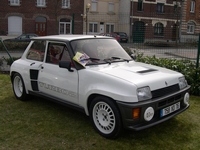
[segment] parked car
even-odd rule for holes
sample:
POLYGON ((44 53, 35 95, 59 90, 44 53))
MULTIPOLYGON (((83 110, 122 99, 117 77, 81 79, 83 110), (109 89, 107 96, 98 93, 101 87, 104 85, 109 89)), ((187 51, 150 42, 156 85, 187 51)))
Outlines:
POLYGON ((128 41, 128 37, 126 33, 124 32, 113 32, 116 33, 119 37, 120 35, 120 42, 124 42, 127 43, 128 41))
POLYGON ((104 33, 99 35, 107 36, 115 38, 119 43, 120 41, 120 36, 115 33, 104 33))
POLYGON ((15 38, 9 39, 4 40, 4 42, 30 42, 32 37, 38 37, 38 35, 33 33, 29 33, 27 34, 23 34, 15 38))
POLYGON ((53 35, 33 38, 26 49, 21 58, 13 62, 10 69, 10 76, 15 97, 20 100, 28 100, 28 96, 32 95, 44 97, 50 100, 61 103, 80 110, 89 116, 95 130, 104 137, 109 138, 115 138, 119 136, 123 128, 130 129, 138 131, 158 124, 167 120, 185 111, 189 106, 189 92, 190 87, 182 74, 168 69, 155 66, 134 61, 126 52, 116 40, 110 37, 91 35, 53 35))

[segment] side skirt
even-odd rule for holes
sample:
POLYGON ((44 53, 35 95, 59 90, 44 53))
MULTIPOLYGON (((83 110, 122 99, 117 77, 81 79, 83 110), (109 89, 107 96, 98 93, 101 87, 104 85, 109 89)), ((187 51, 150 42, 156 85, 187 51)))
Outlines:
POLYGON ((82 107, 80 107, 80 106, 66 101, 53 96, 48 95, 41 92, 39 92, 29 91, 29 94, 32 95, 36 96, 49 100, 53 102, 55 102, 68 107, 69 108, 71 108, 79 111, 83 113, 85 113, 85 109, 82 107))

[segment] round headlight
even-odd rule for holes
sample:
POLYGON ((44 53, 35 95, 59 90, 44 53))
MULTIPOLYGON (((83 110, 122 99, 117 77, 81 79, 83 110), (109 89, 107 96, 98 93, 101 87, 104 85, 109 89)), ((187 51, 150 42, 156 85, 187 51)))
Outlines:
POLYGON ((153 118, 154 114, 154 109, 151 107, 149 107, 145 110, 144 115, 144 119, 147 121, 149 121, 153 118))

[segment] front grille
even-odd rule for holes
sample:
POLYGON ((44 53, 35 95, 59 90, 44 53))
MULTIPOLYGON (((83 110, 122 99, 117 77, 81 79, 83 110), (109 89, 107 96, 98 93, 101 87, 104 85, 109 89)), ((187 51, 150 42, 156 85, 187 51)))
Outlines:
POLYGON ((152 91, 152 98, 156 98, 168 95, 169 94, 171 94, 180 90, 179 85, 177 84, 170 86, 160 89, 152 91))
POLYGON ((158 103, 158 107, 162 107, 167 105, 170 104, 171 104, 175 102, 180 100, 181 98, 181 94, 179 94, 179 95, 171 97, 171 98, 165 100, 158 103))

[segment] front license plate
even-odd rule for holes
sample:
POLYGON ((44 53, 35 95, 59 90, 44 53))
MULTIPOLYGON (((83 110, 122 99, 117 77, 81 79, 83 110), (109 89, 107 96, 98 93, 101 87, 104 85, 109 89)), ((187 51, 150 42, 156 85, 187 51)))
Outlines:
POLYGON ((180 109, 180 102, 176 103, 172 105, 160 110, 160 117, 166 116, 167 115, 179 109, 180 109))

